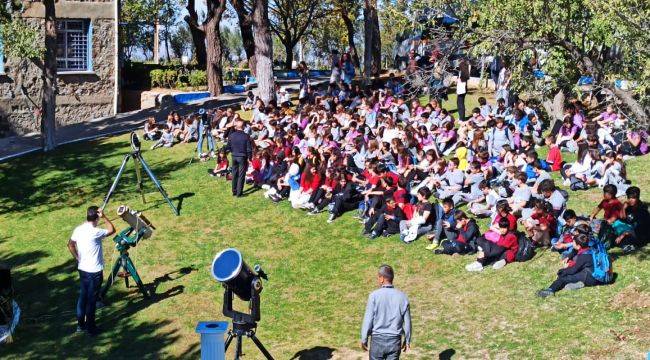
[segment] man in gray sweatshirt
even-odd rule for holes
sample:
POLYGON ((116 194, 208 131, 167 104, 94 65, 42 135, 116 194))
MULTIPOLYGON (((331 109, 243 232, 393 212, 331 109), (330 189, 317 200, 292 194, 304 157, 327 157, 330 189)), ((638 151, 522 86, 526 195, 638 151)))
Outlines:
POLYGON ((377 276, 380 287, 369 295, 361 332, 361 346, 364 351, 368 351, 368 337, 371 336, 370 351, 370 360, 377 360, 382 359, 391 360, 399 359, 401 351, 405 352, 410 349, 411 337, 411 327, 410 306, 407 296, 402 292, 394 288, 392 283, 394 276, 393 268, 388 265, 382 265, 379 269, 377 276), (404 340, 402 343, 402 335, 404 335, 404 340))

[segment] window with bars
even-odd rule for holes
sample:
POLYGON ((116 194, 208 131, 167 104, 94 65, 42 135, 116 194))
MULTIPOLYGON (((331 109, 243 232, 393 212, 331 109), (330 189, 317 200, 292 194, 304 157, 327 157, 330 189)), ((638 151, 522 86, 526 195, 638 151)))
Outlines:
POLYGON ((91 49, 92 37, 90 20, 81 19, 77 20, 57 19, 57 69, 59 72, 80 71, 92 71, 91 54, 91 49))

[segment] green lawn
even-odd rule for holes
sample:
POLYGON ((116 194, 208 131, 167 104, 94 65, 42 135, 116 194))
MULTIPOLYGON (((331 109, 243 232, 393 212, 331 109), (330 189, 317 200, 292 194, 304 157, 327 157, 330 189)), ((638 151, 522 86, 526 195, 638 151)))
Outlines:
MULTIPOLYGON (((108 210, 112 218, 119 203, 142 210, 157 228, 157 232, 130 252, 144 280, 157 293, 153 301, 143 300, 135 288, 126 289, 121 281, 108 294, 113 304, 98 311, 99 324, 107 331, 95 340, 75 332, 74 310, 78 277, 66 243, 74 227, 83 222, 87 205, 100 204, 128 148, 127 136, 61 147, 51 154, 25 157, 0 166, 0 260, 13 266, 14 285, 24 316, 11 345, 0 346, 1 359, 54 358, 197 358, 200 350, 195 324, 203 320, 221 320, 222 287, 209 276, 209 264, 216 253, 226 247, 238 247, 249 264, 261 263, 270 276, 262 295, 262 318, 258 334, 277 359, 363 358, 357 343, 367 294, 376 287, 375 272, 380 263, 391 263, 396 269, 396 285, 410 296, 414 329, 412 354, 406 358, 432 359, 445 350, 459 358, 643 358, 650 349, 650 277, 649 248, 626 257, 614 250, 616 284, 566 293, 544 300, 535 297, 535 291, 550 284, 560 264, 558 255, 544 250, 530 262, 512 264, 499 271, 487 270, 480 274, 468 273, 463 268, 472 258, 435 256, 425 250, 423 239, 406 246, 394 237, 370 241, 360 236, 360 224, 349 214, 329 225, 324 214, 311 218, 283 203, 275 206, 258 192, 236 201, 230 197, 229 183, 206 176, 207 163, 187 164, 193 148, 188 145, 142 153, 176 203, 182 198, 181 217, 175 217, 150 182, 145 180, 147 204, 141 204, 131 164, 108 210)), ((650 177, 645 173, 647 157, 629 161, 630 178, 646 192, 650 187, 650 177)), ((596 189, 571 195, 570 207, 587 213, 601 196, 596 189)), ((106 263, 114 259, 113 241, 105 240, 106 263)), ((248 360, 261 358, 248 341, 244 345, 248 360)), ((125 223, 116 218, 117 228, 125 228, 125 223)))

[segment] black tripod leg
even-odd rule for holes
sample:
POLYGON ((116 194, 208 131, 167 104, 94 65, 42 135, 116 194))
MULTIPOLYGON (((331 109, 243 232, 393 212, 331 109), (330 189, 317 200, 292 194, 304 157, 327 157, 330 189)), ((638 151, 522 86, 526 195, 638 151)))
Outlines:
POLYGON ((266 349, 259 339, 258 339, 254 333, 253 333, 248 336, 251 338, 258 348, 266 358, 268 360, 274 360, 272 356, 266 349))
POLYGON ((228 348, 233 339, 233 333, 231 332, 229 332, 226 340, 224 349, 227 351, 228 348))
POLYGON ((237 336, 237 342, 236 347, 235 360, 239 360, 242 355, 243 355, 242 350, 243 336, 244 335, 240 334, 238 335, 237 336))
POLYGON ((136 159, 134 159, 135 170, 137 179, 137 183, 138 189, 141 195, 143 204, 146 203, 143 186, 143 181, 139 161, 136 157, 136 159))
POLYGON ((177 217, 179 213, 177 209, 174 205, 159 181, 154 174, 140 154, 138 154, 138 159, 142 165, 143 168, 147 174, 154 183, 157 188, 163 197, 167 202, 177 217))
POLYGON ((131 154, 127 154, 129 155, 125 155, 124 159, 112 184, 105 198, 104 202, 101 207, 102 211, 105 208, 110 199, 113 194, 122 175, 128 161, 128 160, 131 156, 131 154))

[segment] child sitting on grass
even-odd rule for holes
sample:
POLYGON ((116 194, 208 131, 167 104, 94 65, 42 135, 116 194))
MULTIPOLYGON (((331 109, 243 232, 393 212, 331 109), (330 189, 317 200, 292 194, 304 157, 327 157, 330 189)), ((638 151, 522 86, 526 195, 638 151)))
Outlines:
POLYGON ((591 215, 590 219, 595 219, 602 209, 604 212, 604 219, 611 224, 615 221, 620 218, 623 209, 623 205, 616 197, 617 189, 614 185, 608 184, 603 187, 603 199, 594 210, 591 215))
POLYGON ((209 173, 210 176, 217 177, 227 176, 230 172, 229 167, 229 162, 227 154, 225 149, 220 149, 217 155, 216 162, 214 169, 210 170, 209 173))
POLYGON ((454 235, 453 237, 441 243, 441 248, 436 249, 434 253, 437 254, 445 254, 449 255, 458 254, 465 254, 475 249, 476 241, 480 233, 475 220, 468 217, 466 213, 461 210, 456 210, 454 218, 455 216, 456 225, 453 231, 454 235))
POLYGON ((566 263, 566 266, 558 271, 558 278, 551 284, 549 288, 543 289, 537 292, 538 296, 544 298, 550 296, 563 289, 572 290, 578 289, 587 286, 594 286, 604 284, 593 277, 594 265, 592 250, 589 245, 590 241, 589 236, 585 234, 579 234, 574 237, 573 246, 576 255, 566 263))
POLYGON ((466 270, 472 272, 482 271, 485 266, 492 264, 493 269, 497 270, 503 268, 506 264, 514 261, 519 248, 517 236, 510 229, 510 222, 507 217, 503 217, 498 221, 499 238, 496 243, 487 240, 483 237, 479 237, 477 240, 478 251, 476 261, 466 266, 466 270))
POLYGON ((174 136, 170 128, 166 125, 162 125, 163 132, 159 140, 153 145, 152 144, 151 150, 155 149, 159 147, 166 147, 168 148, 173 146, 174 142, 174 136))

